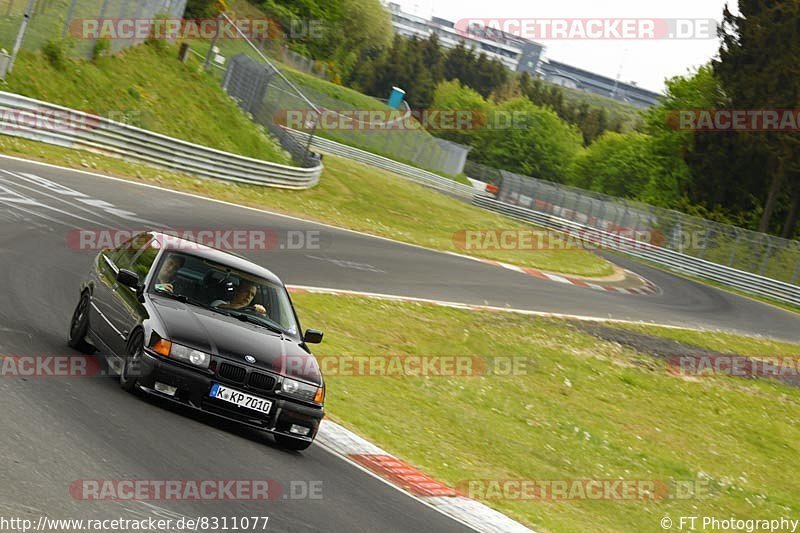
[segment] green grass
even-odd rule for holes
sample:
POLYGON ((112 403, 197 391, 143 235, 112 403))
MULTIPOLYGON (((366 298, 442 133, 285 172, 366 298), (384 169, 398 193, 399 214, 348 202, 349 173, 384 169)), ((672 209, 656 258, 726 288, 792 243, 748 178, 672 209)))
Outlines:
MULTIPOLYGON (((299 216, 437 249, 464 252, 453 243, 453 233, 463 229, 519 229, 532 227, 477 208, 371 167, 332 156, 324 157, 325 171, 319 185, 311 190, 293 191, 201 179, 91 153, 66 149, 22 139, 0 135, 0 153, 27 157, 76 168, 86 168, 236 203, 299 216)), ((584 250, 554 250, 525 252, 500 250, 481 253, 482 257, 558 272, 588 276, 606 276, 613 272, 612 266, 602 258, 584 250)))
MULTIPOLYGON (((464 184, 469 183, 464 175, 452 175, 442 171, 449 156, 434 137, 417 122, 411 119, 412 127, 384 131, 376 128, 351 128, 317 129, 316 134, 327 139, 363 150, 429 171, 464 184)), ((304 96, 318 107, 336 112, 353 110, 366 111, 387 111, 391 109, 381 100, 296 69, 282 61, 279 43, 268 42, 262 52, 278 65, 284 75, 304 96)), ((310 106, 302 99, 283 81, 273 81, 273 92, 268 95, 269 108, 256 118, 260 121, 272 120, 275 109, 282 111, 291 110, 309 111, 310 106)), ((243 53, 260 62, 264 60, 242 39, 228 39, 215 42, 221 53, 228 60, 237 55, 243 53)), ((239 15, 245 17, 265 16, 258 7, 248 2, 240 2, 238 7, 239 15)), ((207 41, 194 39, 185 41, 201 56, 205 56, 211 43, 207 41)), ((215 67, 209 70, 211 76, 219 80, 223 71, 215 67)))
POLYGON ((4 90, 113 118, 125 119, 133 125, 200 144, 247 156, 280 163, 292 163, 289 155, 267 134, 265 129, 251 121, 221 90, 211 77, 177 61, 177 48, 143 45, 95 61, 71 60, 62 68, 54 67, 43 55, 36 53, 21 54, 12 75, 0 87, 4 90))
MULTIPOLYGON (((452 487, 471 479, 575 480, 580 479, 706 480, 709 484, 701 498, 654 501, 536 501, 490 500, 486 503, 540 531, 658 531, 660 518, 705 515, 763 518, 799 515, 800 470, 796 461, 800 431, 796 421, 800 391, 775 382, 719 378, 687 380, 669 375, 664 362, 579 332, 568 323, 508 314, 486 313, 346 297, 301 294, 294 297, 303 326, 323 328, 326 340, 314 351, 318 355, 428 355, 521 356, 531 358, 526 375, 467 377, 328 377, 327 407, 331 418, 452 487)), ((775 349, 800 353, 800 345, 780 346, 768 341, 699 333, 684 333, 682 339, 708 343, 728 353, 740 350, 767 353, 775 349)))
POLYGON ((577 106, 582 103, 586 103, 592 106, 603 108, 607 111, 610 124, 619 121, 621 127, 621 131, 626 132, 638 130, 643 124, 643 111, 638 107, 607 97, 567 87, 558 87, 563 91, 565 100, 567 102, 577 106))

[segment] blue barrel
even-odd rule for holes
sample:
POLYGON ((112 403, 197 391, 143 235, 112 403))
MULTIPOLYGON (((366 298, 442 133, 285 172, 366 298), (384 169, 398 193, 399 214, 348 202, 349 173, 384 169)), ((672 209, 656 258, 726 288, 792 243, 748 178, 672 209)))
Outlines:
POLYGON ((393 87, 388 102, 389 106, 394 109, 399 109, 404 99, 405 95, 405 91, 397 87, 393 87))

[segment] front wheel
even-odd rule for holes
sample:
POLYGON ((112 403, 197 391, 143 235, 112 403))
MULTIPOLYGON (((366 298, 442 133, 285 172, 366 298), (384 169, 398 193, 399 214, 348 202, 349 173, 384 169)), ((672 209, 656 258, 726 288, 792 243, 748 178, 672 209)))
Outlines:
POLYGON ((275 435, 275 439, 277 444, 282 447, 288 449, 292 450, 301 451, 306 449, 313 443, 311 442, 281 435, 275 435))
POLYGON ((131 337, 128 343, 127 353, 120 373, 119 379, 120 387, 127 392, 135 392, 137 381, 137 375, 139 371, 144 349, 143 338, 141 331, 136 331, 131 337))
POLYGON ((74 312, 71 320, 68 341, 68 346, 85 354, 93 354, 96 348, 86 341, 89 327, 89 308, 91 304, 90 296, 88 292, 84 292, 74 312))

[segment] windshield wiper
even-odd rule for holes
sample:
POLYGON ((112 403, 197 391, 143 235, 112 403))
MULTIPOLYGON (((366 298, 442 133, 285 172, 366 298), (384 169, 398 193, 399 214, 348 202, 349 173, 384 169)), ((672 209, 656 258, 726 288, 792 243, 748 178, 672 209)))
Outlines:
POLYGON ((227 312, 228 315, 241 321, 246 322, 267 328, 268 329, 283 336, 285 332, 282 328, 278 327, 267 321, 251 315, 243 313, 227 312))
POLYGON ((205 304, 201 301, 184 295, 178 294, 168 293, 170 292, 156 290, 155 293, 156 295, 165 297, 169 298, 185 303, 203 308, 210 309, 210 307, 205 304))

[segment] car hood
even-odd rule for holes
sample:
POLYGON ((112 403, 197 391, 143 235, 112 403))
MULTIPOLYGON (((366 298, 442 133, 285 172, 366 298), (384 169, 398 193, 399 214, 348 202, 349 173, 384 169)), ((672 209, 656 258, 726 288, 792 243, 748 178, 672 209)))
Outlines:
POLYGON ((323 382, 317 360, 303 348, 296 340, 280 335, 260 326, 243 322, 216 312, 187 304, 172 299, 155 297, 150 300, 158 317, 165 330, 165 335, 173 342, 199 350, 243 364, 249 364, 285 376, 298 378, 319 385, 323 382), (247 363, 244 358, 249 355, 256 359, 254 363, 247 363))

